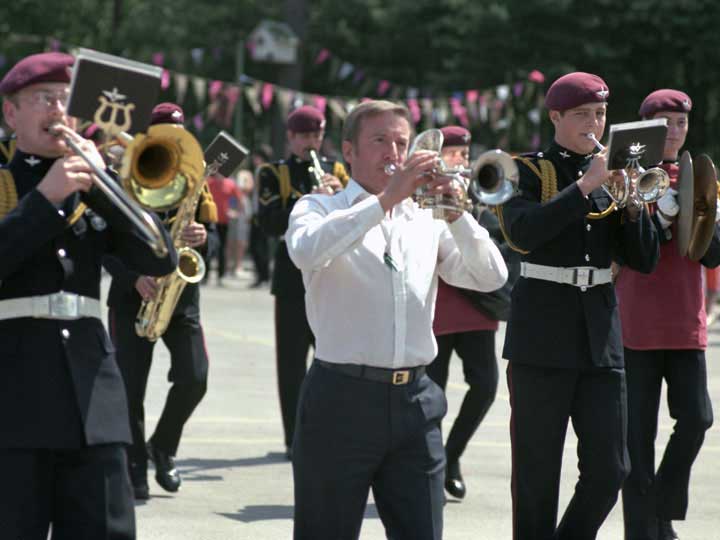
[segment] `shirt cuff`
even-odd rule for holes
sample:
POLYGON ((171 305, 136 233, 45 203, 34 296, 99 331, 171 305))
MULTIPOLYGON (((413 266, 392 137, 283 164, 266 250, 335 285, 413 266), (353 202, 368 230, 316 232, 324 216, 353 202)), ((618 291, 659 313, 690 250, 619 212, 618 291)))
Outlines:
POLYGON ((479 225, 475 219, 467 212, 463 212, 460 217, 453 222, 448 224, 448 228, 453 236, 473 236, 479 238, 489 238, 489 233, 485 228, 479 225))

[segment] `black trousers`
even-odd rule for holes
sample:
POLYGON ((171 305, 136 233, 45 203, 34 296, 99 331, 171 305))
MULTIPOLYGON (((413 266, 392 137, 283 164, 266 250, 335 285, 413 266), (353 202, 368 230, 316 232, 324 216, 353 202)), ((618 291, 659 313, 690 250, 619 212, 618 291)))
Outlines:
MULTIPOLYGON (((197 319, 177 315, 172 320, 162 339, 170 352, 171 366, 167 379, 172 382, 163 410, 151 439, 154 446, 171 455, 176 455, 184 426, 187 421, 205 394, 207 387, 208 361, 202 329, 197 319)), ((145 424, 144 401, 155 343, 137 336, 134 329, 134 323, 137 312, 134 306, 116 306, 109 310, 109 328, 116 350, 116 357, 126 386, 133 442, 127 451, 132 467, 138 467, 142 473, 146 468, 148 459, 145 442, 145 424)))
POLYGON ((216 226, 219 241, 219 245, 216 252, 212 257, 207 257, 206 260, 207 271, 203 282, 208 282, 210 270, 212 260, 216 257, 218 258, 218 279, 222 279, 224 277, 226 269, 226 248, 228 236, 228 224, 217 223, 216 226))
POLYGON ((443 392, 429 377, 423 376, 403 387, 348 376, 313 363, 304 382, 299 407, 298 427, 295 435, 293 464, 295 500, 294 540, 353 540, 358 538, 370 488, 388 538, 395 540, 440 540, 442 536, 443 489, 445 460, 440 425, 447 408, 443 392))
POLYGON ((314 344, 314 337, 307 320, 304 297, 292 298, 275 296, 275 331, 276 359, 279 395, 286 447, 290 447, 293 441, 300 390, 307 368, 307 358, 310 346, 314 344))
POLYGON ((469 386, 460 409, 446 441, 446 453, 448 463, 457 462, 465 450, 470 440, 495 400, 499 376, 495 351, 495 330, 481 330, 436 336, 438 347, 438 354, 427 370, 428 375, 445 390, 448 380, 450 359, 453 351, 457 353, 462 362, 465 381, 469 386))
POLYGON ((632 470, 623 488, 623 504, 626 540, 656 540, 658 518, 666 520, 683 520, 686 515, 691 467, 703 443, 706 430, 712 425, 713 415, 707 384, 705 352, 701 350, 666 350, 640 351, 625 348, 629 409, 628 442, 632 470), (667 385, 667 398, 670 415, 676 422, 657 471, 655 467, 655 451, 661 390, 663 379, 667 385))
POLYGON ((0 474, 3 486, 0 496, 0 537, 15 540, 46 540, 52 522, 51 540, 134 540, 136 536, 133 497, 127 470, 127 463, 124 447, 119 444, 63 450, 39 449, 0 449, 0 474))
POLYGON ((256 277, 256 281, 269 281, 270 277, 269 260, 269 241, 267 236, 258 224, 256 219, 251 220, 250 230, 249 251, 252 258, 255 269, 256 277))
POLYGON ((535 367, 510 362, 506 370, 512 410, 511 419, 513 523, 514 540, 592 540, 615 503, 623 481, 629 472, 629 460, 626 444, 627 416, 625 375, 624 370, 611 368, 582 370, 535 367), (563 451, 569 419, 578 438, 578 458, 579 478, 572 498, 557 528, 558 498, 563 451))

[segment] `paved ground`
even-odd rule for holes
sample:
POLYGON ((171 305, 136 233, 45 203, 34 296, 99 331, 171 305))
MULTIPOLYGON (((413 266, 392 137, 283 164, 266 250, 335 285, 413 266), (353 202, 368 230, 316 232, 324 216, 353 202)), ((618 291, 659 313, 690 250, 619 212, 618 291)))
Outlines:
MULTIPOLYGON (((293 505, 291 466, 285 461, 274 368, 272 304, 268 289, 248 290, 250 275, 243 275, 220 288, 212 284, 203 289, 203 313, 207 344, 211 358, 209 393, 187 426, 177 460, 185 481, 179 494, 167 494, 151 479, 151 500, 137 507, 138 536, 139 540, 283 540, 291 538, 293 505)), ((462 461, 469 492, 463 503, 450 502, 445 509, 445 540, 511 539, 509 479, 510 475, 509 408, 506 383, 502 375, 497 399, 462 461)), ((720 540, 720 431, 713 427, 694 469, 688 521, 675 527, 683 540, 720 540)), ((159 415, 167 388, 168 354, 159 344, 148 390, 147 411, 151 428, 159 415)), ((720 327, 710 333, 709 363, 711 394, 717 409, 720 405, 720 327)), ((564 463, 561 508, 569 500, 577 474, 574 437, 568 436, 564 463)), ((454 362, 448 396, 450 409, 446 422, 453 420, 465 389, 459 362, 454 362)), ((374 505, 369 505, 361 536, 363 540, 385 539, 374 505)), ((622 539, 621 507, 617 505, 598 536, 600 540, 622 539)), ((664 445, 673 424, 663 412, 658 443, 664 445)), ((500 359, 501 375, 506 363, 500 359)))

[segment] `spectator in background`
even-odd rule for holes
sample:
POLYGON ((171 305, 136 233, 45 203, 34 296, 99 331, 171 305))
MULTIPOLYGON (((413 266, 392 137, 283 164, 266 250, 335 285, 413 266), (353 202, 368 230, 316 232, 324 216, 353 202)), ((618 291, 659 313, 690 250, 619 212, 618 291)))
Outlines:
MULTIPOLYGON (((217 228, 220 241, 220 245, 217 251, 218 261, 217 271, 218 275, 218 285, 222 287, 222 280, 225 274, 226 266, 226 250, 228 235, 229 211, 233 197, 237 200, 243 199, 243 195, 233 179, 214 174, 208 178, 208 184, 214 200, 217 206, 218 216, 217 228)), ((208 282, 213 256, 206 261, 207 265, 207 271, 204 279, 204 283, 208 282)))
MULTIPOLYGON (((258 182, 254 182, 251 194, 251 199, 248 207, 251 214, 249 220, 250 225, 249 238, 249 251, 252 258, 255 272, 255 280, 251 286, 253 288, 257 288, 269 282, 270 274, 270 258, 269 239, 260 226, 257 218, 258 204, 258 182)), ((263 144, 256 149, 252 156, 252 165, 254 169, 254 177, 257 178, 257 172, 262 165, 269 162, 272 156, 272 149, 268 144, 263 144)))
POLYGON ((226 258, 230 263, 231 275, 238 276, 242 270, 242 266, 246 251, 249 238, 250 198, 253 189, 254 181, 252 172, 244 169, 239 171, 236 178, 241 197, 232 197, 230 201, 228 231, 228 238, 226 258))

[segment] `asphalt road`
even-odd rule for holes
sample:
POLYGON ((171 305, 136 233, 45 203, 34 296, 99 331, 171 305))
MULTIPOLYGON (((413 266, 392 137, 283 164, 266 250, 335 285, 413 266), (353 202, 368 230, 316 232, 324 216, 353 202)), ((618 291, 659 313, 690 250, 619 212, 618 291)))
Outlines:
MULTIPOLYGON (((283 540, 292 538, 293 493, 291 465, 285 460, 274 364, 272 299, 267 288, 248 290, 251 276, 245 272, 237 279, 226 279, 225 287, 217 287, 213 281, 202 289, 203 322, 211 361, 208 393, 187 425, 177 459, 184 483, 178 494, 167 494, 150 478, 151 500, 136 506, 139 540, 283 540)), ((505 360, 500 360, 501 379, 497 399, 461 461, 469 493, 462 502, 450 501, 445 508, 445 540, 511 539, 509 404, 504 374, 505 360)), ((704 446, 694 468, 690 496, 691 504, 687 521, 675 523, 682 540, 720 540, 720 432, 714 427, 709 431, 704 446)), ((146 406, 150 430, 155 424, 167 392, 168 354, 163 345, 158 345, 148 387, 146 406)), ((564 457, 560 509, 569 501, 577 476, 576 441, 570 428, 564 457)), ((717 408, 720 404, 720 325, 711 331, 708 358, 711 396, 717 408)), ((456 413, 465 390, 459 361, 453 361, 448 391, 449 411, 445 421, 448 428, 456 413)), ((364 540, 385 539, 383 528, 371 499, 360 536, 364 540)), ((599 534, 599 540, 622 540, 622 510, 618 502, 599 534)), ((673 427, 665 409, 661 416, 658 447, 662 449, 673 427)), ((497 341, 499 349, 502 342, 502 328, 497 341)))

